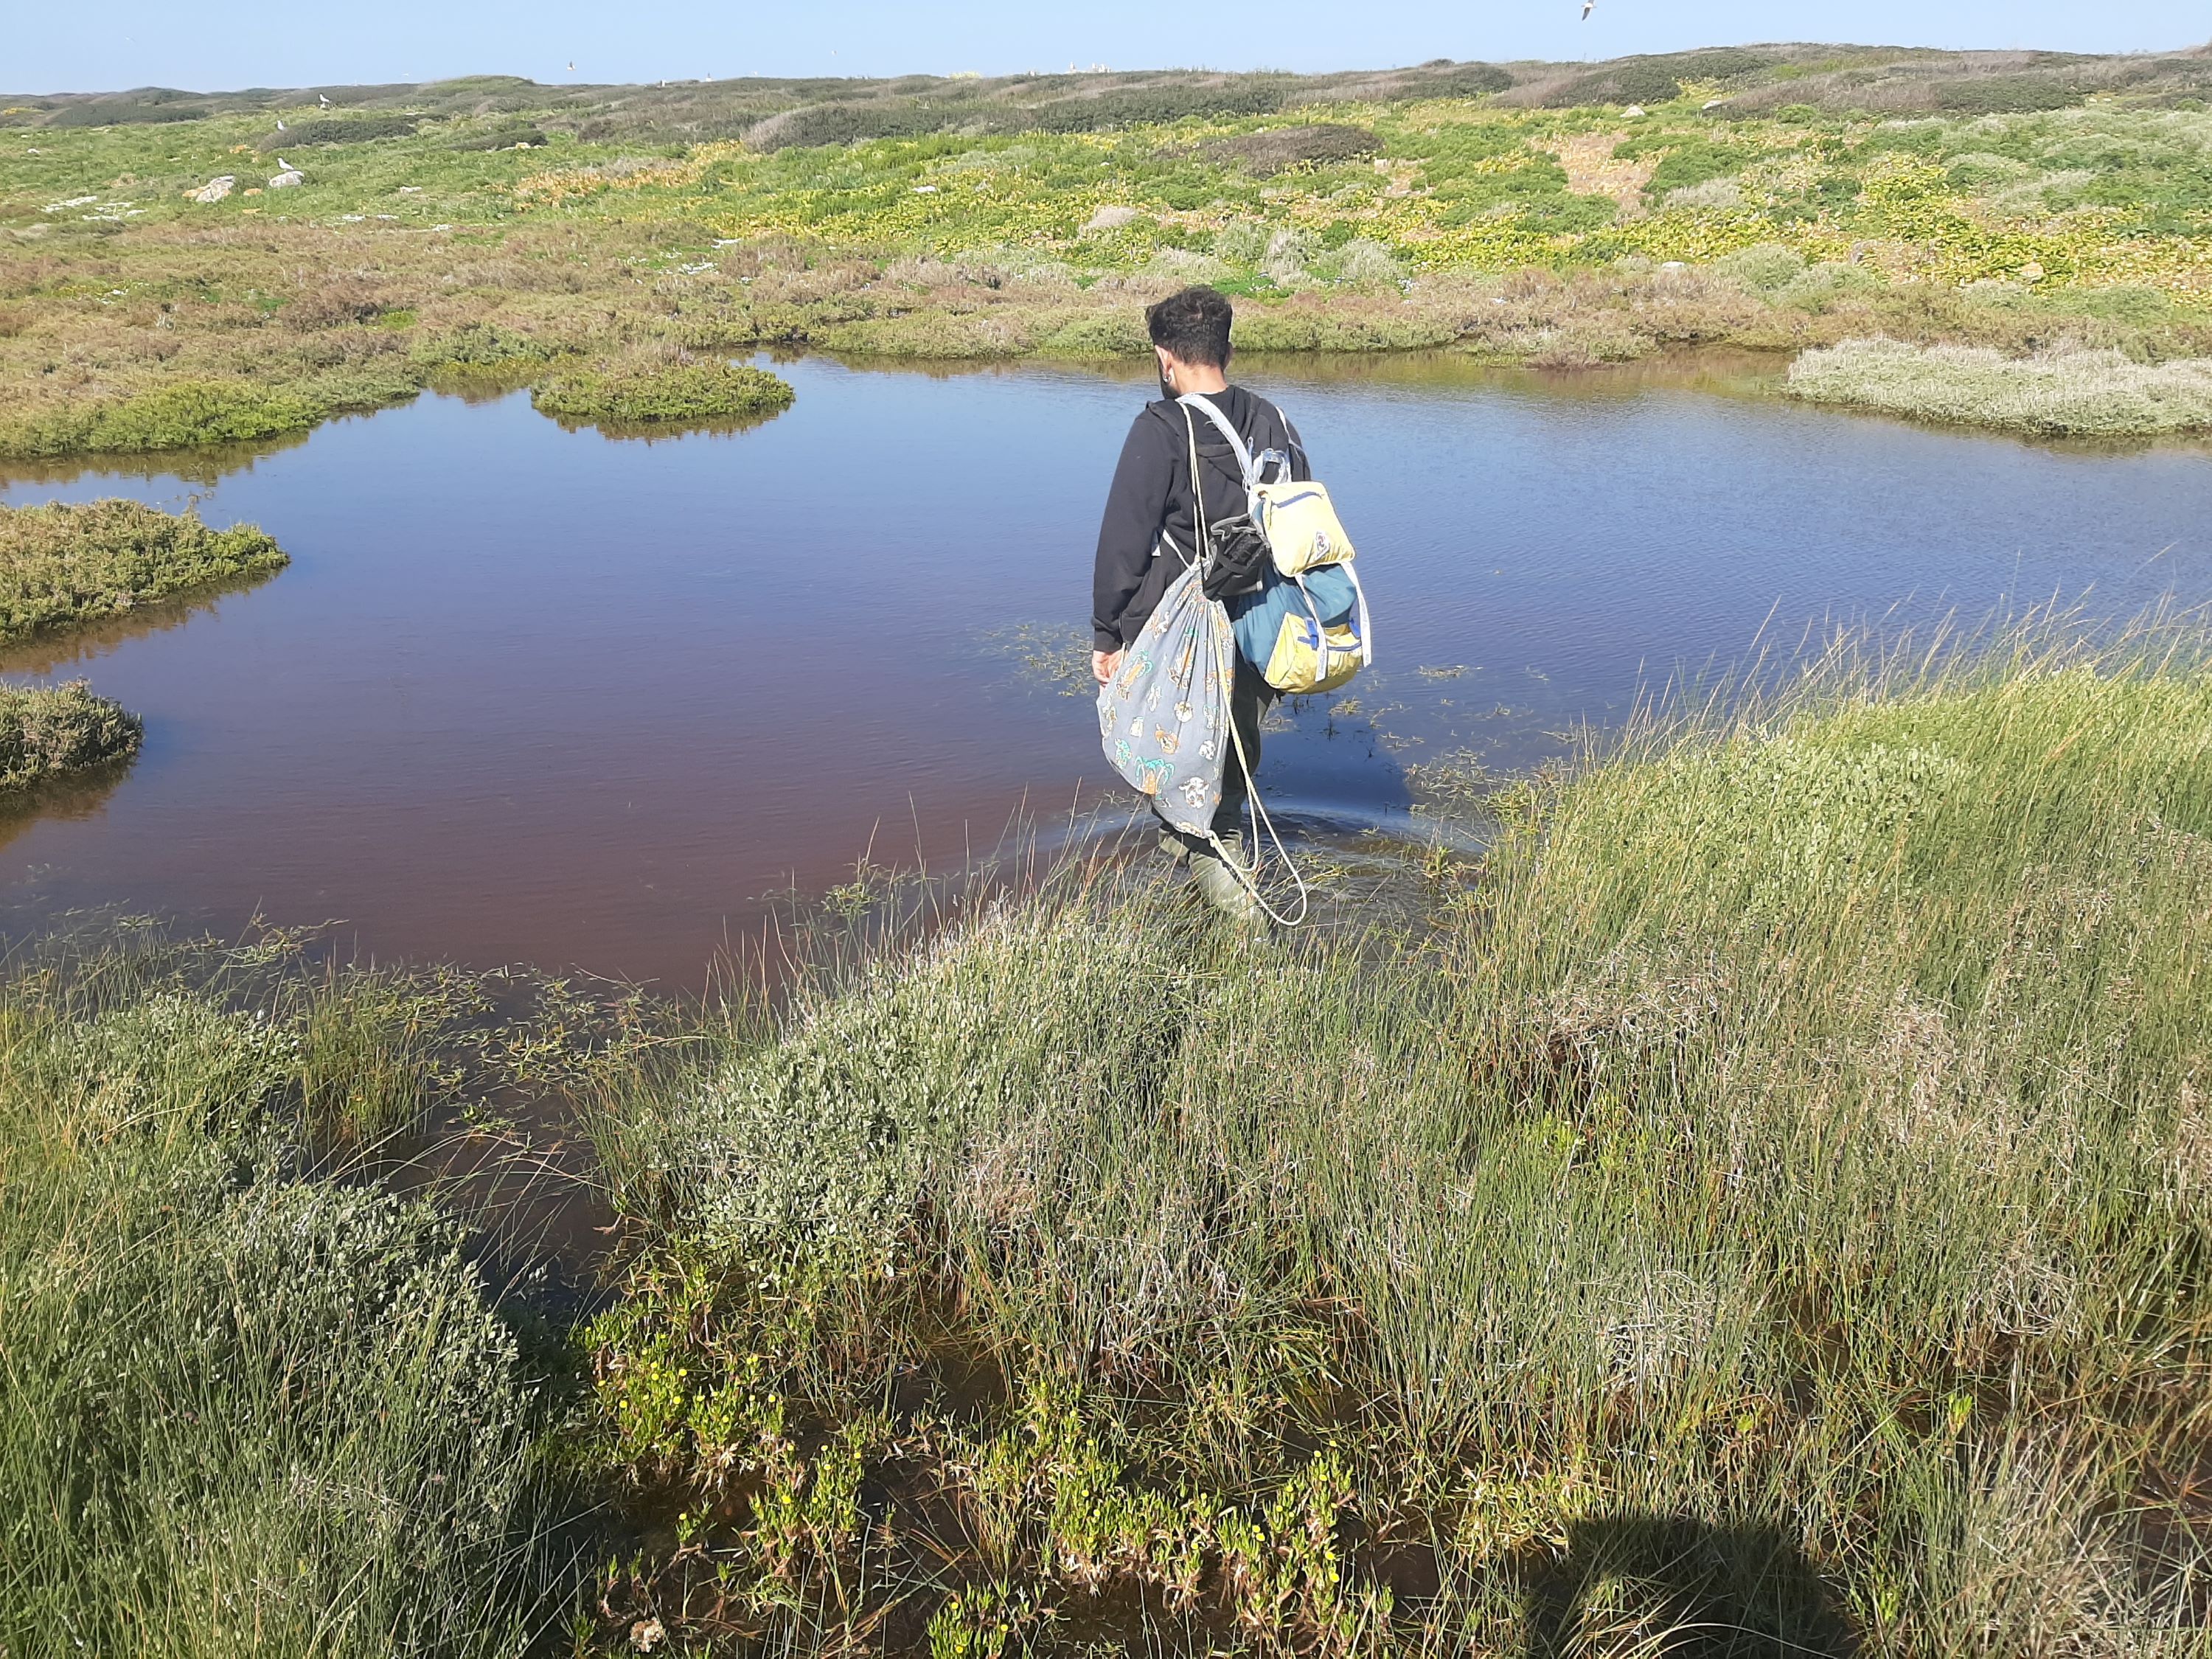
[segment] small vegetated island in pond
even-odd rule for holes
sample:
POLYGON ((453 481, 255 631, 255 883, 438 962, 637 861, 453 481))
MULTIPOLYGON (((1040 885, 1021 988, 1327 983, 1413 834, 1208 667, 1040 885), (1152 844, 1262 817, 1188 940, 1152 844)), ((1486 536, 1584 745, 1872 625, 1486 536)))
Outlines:
MULTIPOLYGON (((250 525, 213 530, 191 514, 169 514, 125 499, 20 508, 0 506, 0 646, 61 634, 186 594, 254 580, 284 567, 288 557, 270 538, 250 525)), ((51 777, 103 766, 135 754, 143 734, 140 720, 76 680, 53 686, 0 686, 0 792, 15 792, 51 777)))
POLYGON ((20 508, 0 506, 0 645, 119 617, 157 602, 198 591, 249 582, 283 569, 289 559, 274 540, 252 525, 211 529, 192 512, 173 515, 126 499, 112 498, 83 504, 63 503, 20 508))
POLYGON ((143 738, 142 720, 114 702, 95 696, 81 678, 50 686, 0 685, 0 796, 11 795, 50 779, 88 771, 127 759, 137 751, 143 738))
MULTIPOLYGON (((2212 64, 2203 51, 2130 58, 1771 46, 1573 64, 1451 63, 1314 76, 1184 71, 556 88, 495 76, 422 85, 22 97, 0 111, 0 456, 136 451, 277 436, 457 377, 496 375, 636 426, 739 418, 684 365, 789 346, 917 357, 1141 355, 1140 302, 1195 280, 1236 294, 1242 346, 1285 350, 1449 349, 1490 361, 1571 367, 1715 342, 1793 353, 1872 340, 1970 348, 2021 362, 2063 347, 2154 367, 2212 356, 2212 64)), ((2018 427, 2013 381, 1931 358, 1914 393, 1863 398, 1832 372, 1807 377, 1799 393, 2018 427)))
POLYGON ((762 418, 787 408, 794 399, 791 386, 772 374, 750 366, 712 362, 665 366, 628 366, 565 369, 536 386, 532 402, 542 411, 568 421, 596 422, 611 428, 690 427, 762 418))

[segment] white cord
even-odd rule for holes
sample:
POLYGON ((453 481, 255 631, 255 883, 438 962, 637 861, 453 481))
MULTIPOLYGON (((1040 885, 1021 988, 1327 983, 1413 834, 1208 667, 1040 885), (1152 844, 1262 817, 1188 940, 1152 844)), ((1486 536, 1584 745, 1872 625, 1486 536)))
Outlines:
MULTIPOLYGON (((1217 638, 1227 644, 1218 668, 1222 676, 1232 747, 1246 784, 1246 798, 1254 817, 1252 861, 1247 867, 1209 824, 1206 834, 1208 842, 1266 915, 1278 926, 1292 929, 1304 923, 1310 913, 1310 890, 1265 810, 1236 720, 1234 702, 1238 652, 1223 602, 1205 599, 1201 586, 1200 599, 1219 612, 1217 638), (1296 917, 1286 917, 1272 907, 1259 889, 1258 878, 1266 845, 1271 842, 1294 883, 1298 895, 1296 917)), ((1202 494, 1194 421, 1185 404, 1198 561, 1211 557, 1202 494)))

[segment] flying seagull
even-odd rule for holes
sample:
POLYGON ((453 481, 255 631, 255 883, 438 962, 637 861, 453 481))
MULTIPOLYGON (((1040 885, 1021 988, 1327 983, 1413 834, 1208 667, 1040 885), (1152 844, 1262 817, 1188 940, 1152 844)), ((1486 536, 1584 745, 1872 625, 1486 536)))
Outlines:
POLYGON ((1581 20, 1586 21, 1589 19, 1594 9, 1596 0, 1584 0, 1581 13, 1581 20))

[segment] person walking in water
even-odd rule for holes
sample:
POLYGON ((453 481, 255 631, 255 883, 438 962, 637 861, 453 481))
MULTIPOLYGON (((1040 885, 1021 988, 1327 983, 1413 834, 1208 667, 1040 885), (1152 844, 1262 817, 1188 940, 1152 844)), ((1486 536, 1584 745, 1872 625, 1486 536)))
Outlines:
MULTIPOLYGON (((1124 647, 1136 640, 1173 579, 1205 553, 1196 544, 1200 490, 1209 525, 1246 512, 1246 488, 1239 461, 1227 441, 1202 413, 1194 417, 1176 399, 1191 395, 1205 398, 1224 414, 1255 453, 1271 449, 1289 455, 1294 478, 1312 476, 1298 435, 1273 404, 1227 380, 1233 307, 1224 295, 1200 285, 1184 289, 1150 307, 1145 315, 1158 366, 1162 399, 1146 404, 1126 439, 1103 512, 1095 561, 1092 670, 1101 685, 1117 672, 1124 647), (1193 479, 1190 457, 1194 431, 1199 477, 1193 479)), ((1177 864, 1187 864, 1207 900, 1243 924, 1255 925, 1264 915, 1250 890, 1208 842, 1162 823, 1161 848, 1177 864)), ((1253 665, 1238 656, 1230 709, 1247 765, 1257 771, 1262 716, 1278 695, 1253 665)), ((1231 756, 1225 769, 1221 803, 1212 826, 1220 842, 1234 847, 1241 836, 1249 788, 1246 769, 1231 756)))

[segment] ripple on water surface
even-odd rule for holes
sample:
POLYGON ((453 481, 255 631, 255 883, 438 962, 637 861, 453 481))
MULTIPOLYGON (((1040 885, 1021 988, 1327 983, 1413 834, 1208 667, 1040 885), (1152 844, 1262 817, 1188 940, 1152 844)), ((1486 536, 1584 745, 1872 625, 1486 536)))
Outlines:
MULTIPOLYGON (((1026 812, 1054 818, 1110 786, 1087 700, 1061 695, 1050 671, 1079 659, 1097 511, 1122 434, 1149 386, 1124 374, 1032 366, 952 374, 853 368, 815 358, 784 367, 799 403, 759 428, 645 442, 562 430, 517 395, 475 404, 445 396, 329 426, 279 451, 168 471, 17 474, 9 502, 122 494, 264 526, 295 556, 275 580, 0 661, 13 673, 82 673, 148 719, 146 750, 121 781, 0 824, 19 911, 119 903, 234 931, 256 913, 286 925, 337 918, 378 954, 562 964, 694 984, 718 945, 757 929, 772 890, 829 886, 871 849, 880 862, 956 861, 1026 812)), ((1569 377, 1497 374, 1433 362, 1241 365, 1293 416, 1361 544, 1382 657, 1346 701, 1288 710, 1264 769, 1272 798, 1314 821, 1388 824, 1444 763, 1528 765, 1577 721, 1618 720, 1642 687, 1829 619, 1911 618, 2060 597, 2124 616, 2165 593, 2212 597, 2212 457, 2191 447, 2116 453, 2062 449, 1796 407, 1648 372, 1569 377)))

